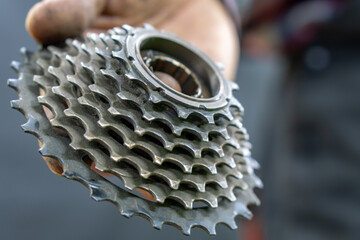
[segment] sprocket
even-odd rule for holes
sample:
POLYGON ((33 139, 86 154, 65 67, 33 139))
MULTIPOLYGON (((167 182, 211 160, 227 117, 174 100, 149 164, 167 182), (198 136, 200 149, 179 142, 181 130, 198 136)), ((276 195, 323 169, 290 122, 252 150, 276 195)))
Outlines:
POLYGON ((20 98, 11 102, 12 107, 22 112, 28 120, 21 128, 39 138, 41 155, 59 162, 64 177, 82 182, 90 189, 91 195, 96 201, 112 201, 124 216, 140 215, 148 218, 155 228, 160 228, 164 223, 176 226, 185 234, 190 234, 191 227, 199 226, 214 236, 217 223, 224 223, 232 229, 236 228, 235 218, 238 214, 248 218, 252 215, 246 207, 250 204, 260 204, 252 190, 262 186, 260 179, 256 177, 253 170, 259 166, 251 157, 247 131, 241 124, 243 108, 231 93, 238 85, 225 79, 220 70, 211 60, 193 46, 171 34, 158 31, 148 24, 140 29, 125 25, 121 28, 114 28, 106 34, 89 34, 82 40, 67 40, 64 47, 45 47, 34 53, 22 49, 25 63, 12 62, 12 66, 19 75, 19 79, 10 79, 7 84, 18 92, 20 98), (181 87, 181 92, 174 90, 156 77, 157 70, 176 78, 181 87), (152 195, 151 199, 147 199, 137 193, 138 188, 152 195), (112 182, 113 177, 120 178, 124 186, 119 186, 112 182), (46 115, 45 109, 52 112, 53 118, 46 115))

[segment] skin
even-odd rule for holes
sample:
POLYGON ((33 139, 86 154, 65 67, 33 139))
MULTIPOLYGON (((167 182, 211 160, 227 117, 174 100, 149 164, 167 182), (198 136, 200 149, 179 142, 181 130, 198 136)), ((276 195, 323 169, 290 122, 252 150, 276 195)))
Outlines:
MULTIPOLYGON (((66 38, 80 36, 86 32, 103 32, 110 28, 127 24, 134 26, 140 26, 144 23, 150 23, 156 28, 173 33, 193 44, 215 61, 223 64, 225 68, 224 74, 229 80, 234 80, 239 50, 236 29, 226 11, 218 0, 103 0, 45 0, 36 4, 29 12, 26 21, 26 27, 30 35, 38 42, 45 45, 62 43, 66 38)), ((181 86, 169 75, 155 71, 155 75, 165 83, 181 92, 181 86)), ((43 157, 49 168, 56 174, 61 176, 62 172, 61 166, 55 158, 43 157)), ((146 199, 154 200, 150 193, 140 189, 138 190, 146 199)), ((54 117, 49 109, 43 108, 49 120, 54 117)), ((63 134, 60 129, 58 134, 63 134)))
POLYGON ((215 61, 220 62, 225 66, 225 76, 233 81, 237 62, 239 49, 237 35, 235 27, 226 11, 218 0, 110 0, 46 0, 36 4, 29 12, 26 21, 26 27, 30 35, 37 41, 43 44, 55 44, 63 41, 69 37, 75 37, 82 34, 86 31, 97 32, 101 32, 113 27, 128 24, 135 26, 140 26, 145 22, 152 24, 156 28, 171 32, 186 40, 199 48, 203 51, 215 61))

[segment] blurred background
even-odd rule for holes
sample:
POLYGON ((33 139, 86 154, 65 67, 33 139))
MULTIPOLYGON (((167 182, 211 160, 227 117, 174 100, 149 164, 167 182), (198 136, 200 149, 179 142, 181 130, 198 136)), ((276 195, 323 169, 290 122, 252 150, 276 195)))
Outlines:
POLYGON ((262 200, 262 207, 253 209, 255 216, 251 221, 241 221, 239 231, 231 231, 223 226, 217 227, 217 237, 210 237, 200 229, 192 229, 192 237, 185 237, 176 229, 166 225, 161 232, 153 229, 147 220, 137 217, 127 219, 121 216, 115 207, 108 203, 97 203, 90 199, 88 190, 81 185, 56 176, 49 171, 45 163, 36 150, 38 146, 33 136, 23 133, 19 126, 26 121, 20 114, 10 108, 9 101, 17 98, 16 93, 6 86, 7 79, 17 77, 9 67, 11 60, 21 60, 19 50, 22 45, 34 50, 38 47, 25 31, 24 23, 27 12, 38 1, 32 0, 2 0, 0 11, 1 42, 0 73, 2 84, 0 88, 1 129, 0 150, 2 154, 0 162, 0 239, 152 239, 239 239, 250 240, 273 239, 277 240, 294 239, 318 240, 327 239, 360 239, 360 112, 360 1, 354 0, 253 0, 223 1, 241 32, 241 53, 237 77, 240 88, 236 95, 245 108, 245 124, 250 134, 253 147, 253 157, 261 163, 262 167, 259 173, 266 187, 258 192, 262 200))

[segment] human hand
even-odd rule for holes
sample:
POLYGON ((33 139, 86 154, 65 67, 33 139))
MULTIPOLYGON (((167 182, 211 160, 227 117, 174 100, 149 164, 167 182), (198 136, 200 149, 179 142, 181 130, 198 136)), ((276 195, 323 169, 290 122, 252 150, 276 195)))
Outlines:
POLYGON ((63 41, 69 37, 76 37, 87 31, 96 32, 101 32, 111 28, 125 24, 129 24, 134 26, 138 26, 145 22, 152 24, 154 27, 171 32, 186 40, 199 48, 203 51, 215 61, 220 62, 225 66, 225 76, 229 79, 233 80, 235 74, 239 49, 236 30, 229 16, 219 1, 215 0, 144 0, 45 0, 35 5, 29 12, 26 21, 26 26, 30 34, 34 39, 43 44, 55 44, 63 41))
MULTIPOLYGON (((216 0, 174 0, 170 1, 166 0, 75 0, 45 0, 35 5, 29 12, 26 21, 26 26, 31 36, 38 42, 46 45, 59 43, 70 37, 75 37, 79 36, 85 32, 102 32, 108 29, 125 24, 136 26, 140 25, 145 22, 152 24, 154 27, 172 32, 196 46, 202 50, 214 60, 224 64, 226 77, 232 79, 234 75, 236 67, 238 55, 238 45, 236 29, 220 2, 216 0)), ((48 157, 44 157, 44 159, 52 171, 61 176, 63 171, 59 162, 55 159, 48 157)), ((143 190, 137 189, 148 199, 153 200, 151 194, 143 190)), ((44 108, 45 113, 49 119, 55 118, 49 109, 44 108)), ((93 162, 90 167, 95 170, 93 162)), ((60 131, 58 134, 65 134, 60 131)))

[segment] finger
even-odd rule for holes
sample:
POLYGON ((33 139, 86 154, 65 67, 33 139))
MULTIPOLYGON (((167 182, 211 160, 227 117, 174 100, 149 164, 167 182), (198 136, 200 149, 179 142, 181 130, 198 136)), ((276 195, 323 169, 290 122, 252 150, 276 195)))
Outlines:
POLYGON ((231 80, 234 80, 237 64, 239 50, 238 39, 236 29, 231 19, 219 1, 215 0, 199 0, 189 2, 182 8, 178 10, 176 16, 169 18, 157 26, 158 28, 172 32, 186 40, 199 48, 215 61, 221 63, 225 66, 224 73, 225 77, 231 80))
POLYGON ((147 0, 139 1, 141 0, 130 1, 122 0, 124 1, 112 0, 108 0, 104 10, 104 14, 95 19, 92 27, 102 29, 107 29, 127 24, 134 26, 139 26, 145 22, 154 25, 155 27, 162 22, 166 22, 168 18, 170 18, 175 15, 177 10, 188 0, 174 0, 170 1, 166 0, 147 0))
MULTIPOLYGON (((108 4, 105 8, 104 12, 112 15, 101 15, 94 21, 93 27, 99 29, 107 29, 125 24, 137 26, 145 22, 152 24, 154 27, 171 32, 186 40, 199 48, 215 61, 220 62, 225 66, 224 75, 231 80, 234 80, 237 65, 238 53, 238 39, 235 26, 219 1, 215 0, 199 0, 195 1, 185 0, 181 0, 173 1, 177 4, 167 4, 167 2, 174 2, 170 1, 163 2, 163 5, 159 6, 154 10, 150 5, 148 10, 146 4, 138 6, 139 13, 128 16, 113 15, 114 13, 123 14, 120 10, 116 12, 115 0, 108 0, 108 4), (157 11, 156 14, 151 14, 153 11, 157 11), (114 10, 110 12, 109 8, 114 10)), ((155 3, 161 0, 153 0, 155 3)))
POLYGON ((44 44, 55 44, 61 42, 67 38, 81 35, 84 30, 91 25, 92 22, 98 14, 102 12, 106 3, 106 0, 48 0, 36 4, 28 13, 26 21, 26 27, 33 38, 37 41, 44 44))

